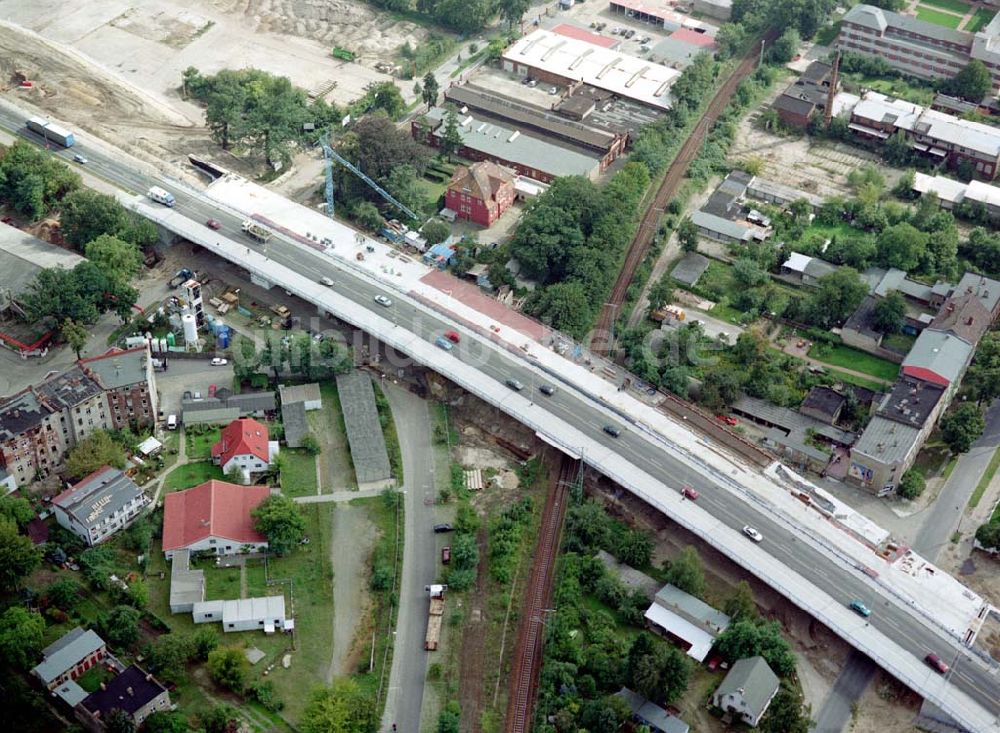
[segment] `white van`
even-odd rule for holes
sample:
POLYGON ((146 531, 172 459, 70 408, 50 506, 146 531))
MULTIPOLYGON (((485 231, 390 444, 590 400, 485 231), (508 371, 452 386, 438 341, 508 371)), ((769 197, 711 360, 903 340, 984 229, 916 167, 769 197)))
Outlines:
POLYGON ((177 416, 174 414, 169 414, 167 421, 167 430, 176 430, 178 426, 177 416))
POLYGON ((165 205, 169 207, 173 207, 175 203, 175 198, 171 193, 162 188, 157 186, 154 186, 149 189, 147 194, 148 198, 154 201, 165 205))

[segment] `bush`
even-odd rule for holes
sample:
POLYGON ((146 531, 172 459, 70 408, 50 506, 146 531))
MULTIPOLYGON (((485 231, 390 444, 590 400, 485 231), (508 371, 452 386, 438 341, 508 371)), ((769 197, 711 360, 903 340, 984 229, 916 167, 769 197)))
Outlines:
POLYGON ((907 471, 902 476, 897 490, 900 496, 907 499, 914 499, 920 496, 926 487, 926 482, 923 474, 918 468, 912 468, 907 471))

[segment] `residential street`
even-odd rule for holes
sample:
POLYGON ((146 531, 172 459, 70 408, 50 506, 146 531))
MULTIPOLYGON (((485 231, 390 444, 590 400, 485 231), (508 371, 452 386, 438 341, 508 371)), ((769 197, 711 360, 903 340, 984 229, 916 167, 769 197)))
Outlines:
POLYGON ((428 657, 423 645, 428 615, 428 596, 423 587, 434 582, 437 562, 436 547, 432 527, 435 521, 434 499, 436 495, 431 421, 427 403, 403 388, 385 381, 382 386, 391 407, 401 447, 404 475, 405 537, 395 645, 381 730, 390 732, 394 722, 401 733, 418 733, 428 657))

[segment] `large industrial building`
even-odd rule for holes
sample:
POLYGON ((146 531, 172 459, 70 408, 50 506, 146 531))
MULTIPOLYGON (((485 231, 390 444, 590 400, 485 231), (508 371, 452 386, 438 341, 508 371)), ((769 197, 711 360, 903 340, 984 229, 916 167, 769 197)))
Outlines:
POLYGON ((994 91, 1000 87, 1000 14, 976 33, 949 28, 869 5, 862 4, 852 7, 843 18, 836 46, 843 50, 881 58, 894 68, 912 76, 933 79, 953 77, 974 58, 982 61, 992 75, 994 91))
POLYGON ((660 110, 666 110, 670 107, 669 89, 679 76, 680 71, 621 52, 549 31, 539 29, 514 43, 503 53, 503 70, 538 79, 543 82, 564 85, 583 83, 660 110))

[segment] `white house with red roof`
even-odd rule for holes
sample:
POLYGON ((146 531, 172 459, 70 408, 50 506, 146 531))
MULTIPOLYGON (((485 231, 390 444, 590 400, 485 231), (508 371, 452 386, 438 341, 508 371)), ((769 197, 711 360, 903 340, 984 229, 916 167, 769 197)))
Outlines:
POLYGON ((182 550, 197 552, 209 551, 219 555, 226 555, 267 550, 267 539, 255 530, 251 512, 271 495, 271 488, 264 486, 242 486, 214 479, 187 490, 167 494, 164 498, 163 552, 168 560, 172 560, 175 552, 182 550))
POLYGON ((214 444, 212 451, 213 462, 221 467, 226 475, 230 477, 232 471, 238 470, 242 483, 249 484, 254 474, 259 474, 267 471, 271 460, 279 451, 278 442, 269 440, 267 427, 253 418, 240 418, 232 422, 222 430, 220 441, 214 444))

